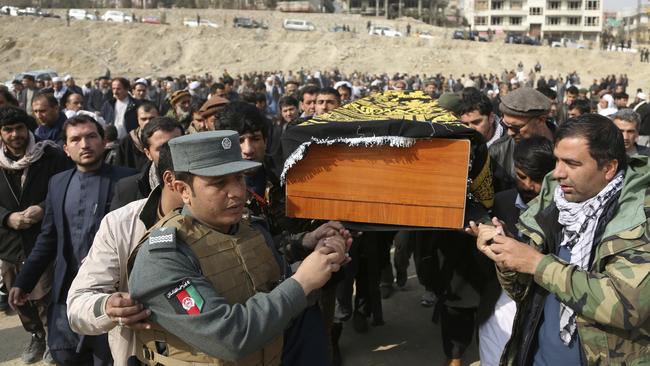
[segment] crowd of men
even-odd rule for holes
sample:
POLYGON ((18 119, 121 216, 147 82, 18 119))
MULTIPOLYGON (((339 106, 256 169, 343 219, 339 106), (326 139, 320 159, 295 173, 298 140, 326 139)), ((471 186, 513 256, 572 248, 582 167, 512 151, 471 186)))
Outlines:
POLYGON ((448 365, 460 365, 476 333, 482 365, 639 364, 650 363, 650 275, 650 241, 646 213, 649 207, 650 157, 650 105, 641 89, 629 100, 627 75, 605 77, 584 88, 577 71, 564 76, 542 76, 540 63, 527 75, 522 67, 496 75, 375 75, 358 72, 271 72, 155 78, 100 77, 79 87, 72 76, 38 81, 28 75, 14 82, 12 90, 0 88, 0 168, 5 179, 0 179, 0 254, 5 306, 11 305, 31 338, 21 357, 26 364, 41 361, 63 365, 191 364, 340 365, 345 361, 338 345, 347 320, 359 334, 384 324, 381 303, 407 284, 407 269, 412 256, 423 293, 420 305, 430 307, 442 333, 442 346, 448 365), (278 177, 283 167, 281 138, 288 129, 367 95, 388 90, 421 90, 481 136, 489 152, 496 199, 489 215, 471 222, 466 231, 414 231, 350 233, 341 223, 292 219, 284 216, 284 192, 278 177))

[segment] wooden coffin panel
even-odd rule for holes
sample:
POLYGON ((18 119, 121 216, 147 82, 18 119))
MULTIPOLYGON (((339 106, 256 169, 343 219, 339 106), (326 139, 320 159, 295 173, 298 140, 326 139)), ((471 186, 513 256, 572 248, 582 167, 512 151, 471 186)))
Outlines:
POLYGON ((287 177, 287 215, 291 217, 427 227, 452 228, 463 228, 470 144, 469 140, 437 139, 418 140, 411 148, 373 147, 352 147, 341 144, 329 146, 311 144, 305 157, 289 170, 287 177))

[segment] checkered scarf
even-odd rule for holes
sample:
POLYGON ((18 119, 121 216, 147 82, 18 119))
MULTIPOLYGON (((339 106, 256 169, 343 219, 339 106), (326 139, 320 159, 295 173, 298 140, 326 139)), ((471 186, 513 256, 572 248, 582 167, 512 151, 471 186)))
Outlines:
MULTIPOLYGON (((559 185, 554 192, 554 199, 559 212, 558 222, 564 227, 562 241, 560 246, 565 246, 571 253, 570 263, 575 265, 584 270, 588 269, 590 256, 597 224, 608 202, 622 189, 624 181, 624 173, 621 171, 595 196, 585 201, 577 203, 566 200, 559 185)), ((576 329, 576 316, 573 309, 561 303, 560 308, 560 337, 564 344, 568 346, 572 339, 576 329)))

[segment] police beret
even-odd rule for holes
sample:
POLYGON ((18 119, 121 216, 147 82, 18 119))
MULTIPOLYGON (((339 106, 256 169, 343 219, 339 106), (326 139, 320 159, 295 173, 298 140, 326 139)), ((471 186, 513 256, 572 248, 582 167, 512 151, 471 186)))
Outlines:
POLYGON ((540 92, 530 87, 523 87, 515 90, 502 97, 500 105, 500 111, 504 114, 522 117, 535 117, 544 115, 548 113, 551 107, 551 103, 550 99, 540 92))

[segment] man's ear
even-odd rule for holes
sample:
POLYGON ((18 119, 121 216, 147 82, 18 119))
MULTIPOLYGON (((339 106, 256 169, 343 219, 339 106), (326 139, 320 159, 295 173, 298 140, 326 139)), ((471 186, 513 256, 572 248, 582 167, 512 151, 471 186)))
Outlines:
POLYGON ((174 187, 175 176, 173 172, 168 170, 167 170, 163 173, 161 185, 162 184, 170 188, 171 190, 176 191, 174 187))
POLYGON ((605 173, 605 177, 608 182, 612 180, 615 177, 619 167, 618 160, 614 159, 607 162, 603 165, 603 169, 605 173))
POLYGON ((153 158, 149 150, 149 148, 145 148, 143 149, 145 154, 149 161, 153 161, 153 158))
POLYGON ((174 180, 173 183, 173 187, 176 192, 180 193, 184 204, 189 205, 190 205, 190 198, 192 195, 192 190, 190 186, 186 183, 180 180, 174 180))

